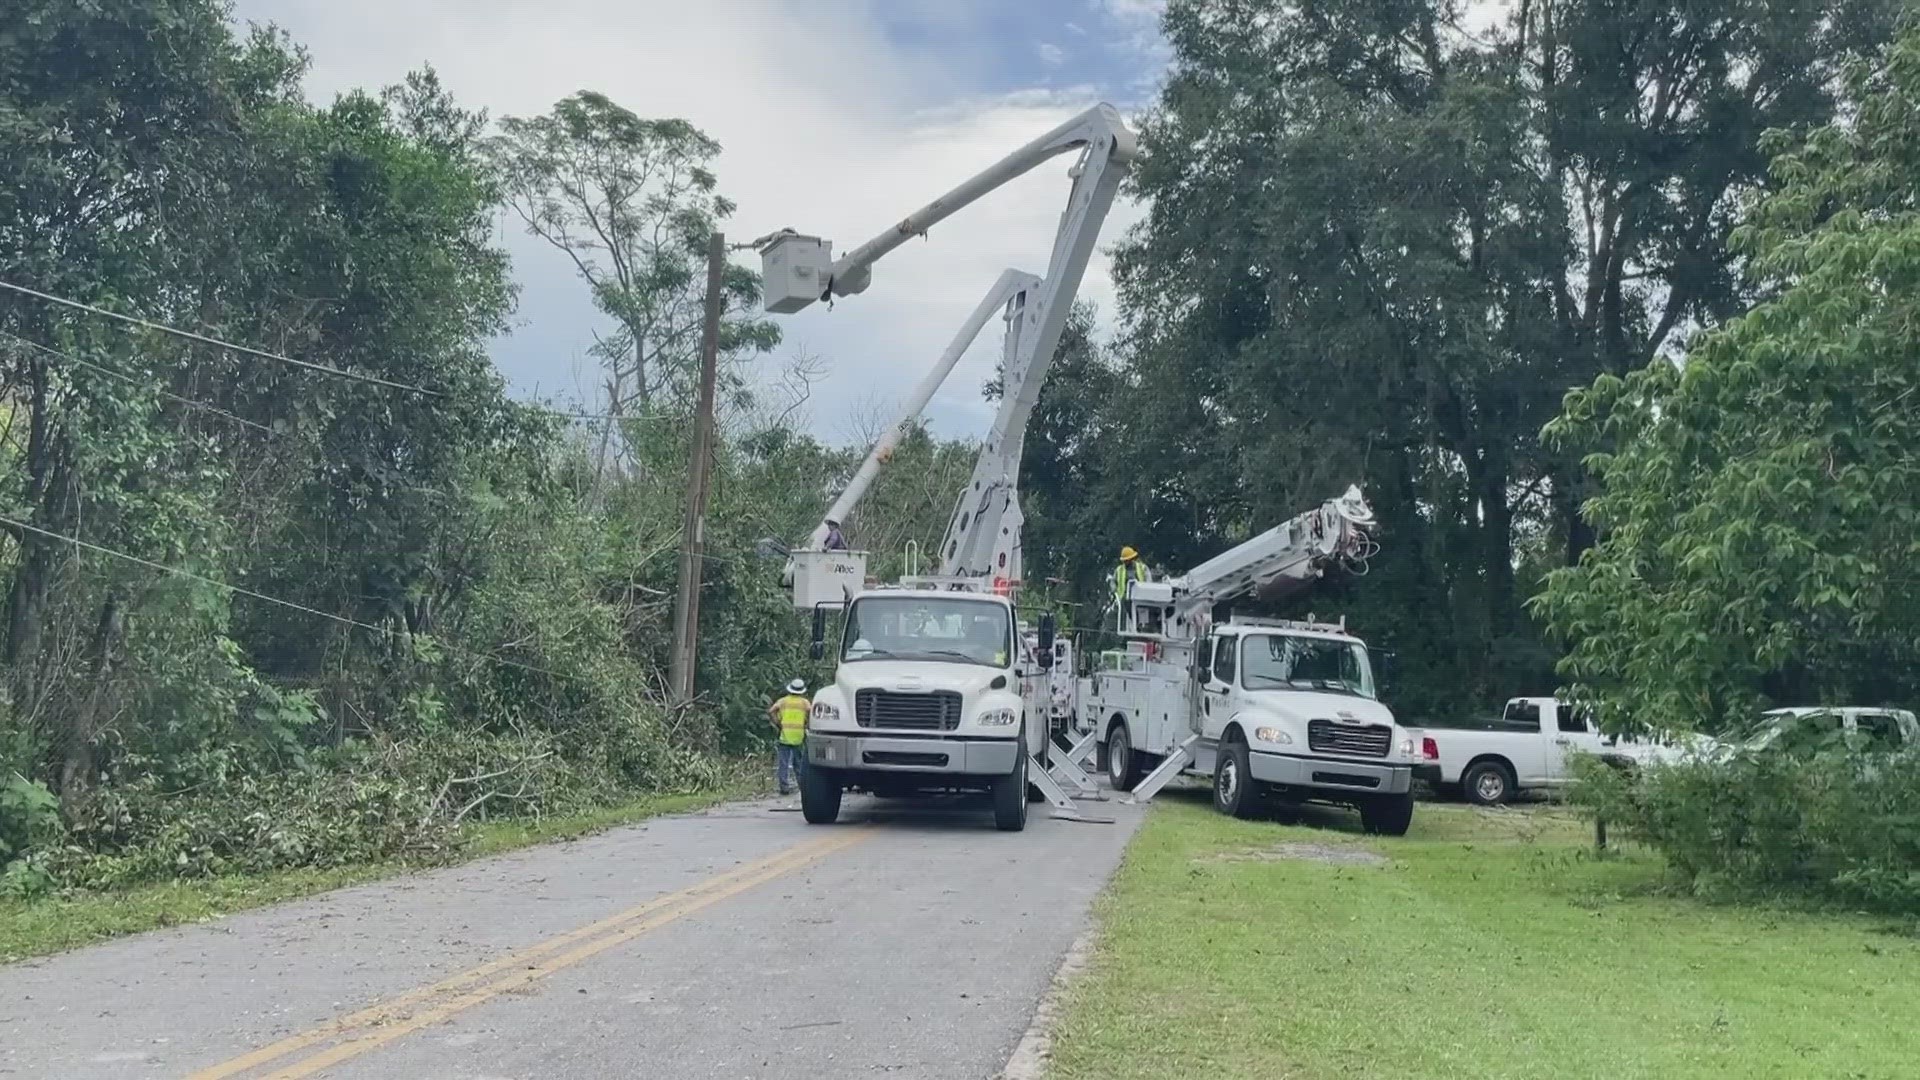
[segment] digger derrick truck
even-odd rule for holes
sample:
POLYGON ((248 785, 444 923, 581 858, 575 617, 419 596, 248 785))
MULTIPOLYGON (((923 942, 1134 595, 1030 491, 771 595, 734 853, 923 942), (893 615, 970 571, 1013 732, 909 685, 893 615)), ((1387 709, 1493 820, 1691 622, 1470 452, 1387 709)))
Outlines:
POLYGON ((818 300, 863 292, 878 259, 985 194, 1063 153, 1079 153, 1044 278, 1009 269, 999 278, 913 393, 901 418, 880 438, 806 543, 788 554, 795 605, 813 612, 813 656, 825 657, 827 609, 844 611, 834 680, 815 693, 801 785, 803 815, 810 824, 836 820, 844 791, 859 790, 883 796, 959 790, 991 792, 996 827, 1007 832, 1025 828, 1028 802, 1046 799, 1063 815, 1078 816, 1061 782, 1090 794, 1095 787, 1071 760, 1053 760, 1051 667, 1057 649, 1050 615, 1023 627, 1014 602, 1022 571, 1018 475, 1026 428, 1098 236, 1135 149, 1134 137, 1111 106, 1103 103, 1046 133, 837 261, 828 242, 785 229, 760 241, 767 308, 775 312, 795 312, 818 300), (932 572, 876 587, 866 581, 866 553, 826 548, 830 524, 843 522, 943 380, 996 311, 1004 319, 1001 402, 966 489, 960 493, 932 572))
POLYGON ((1280 816, 1293 816, 1302 802, 1354 805, 1369 832, 1402 836, 1410 825, 1414 807, 1410 781, 1423 749, 1380 700, 1368 647, 1341 624, 1234 617, 1214 623, 1214 609, 1246 596, 1282 597, 1307 588, 1328 570, 1343 567, 1362 572, 1373 550, 1371 512, 1357 487, 1170 580, 1129 583, 1118 618, 1125 647, 1101 654, 1079 693, 1084 723, 1098 740, 1102 764, 1114 786, 1145 802, 1179 773, 1211 779, 1216 809, 1238 817, 1252 816, 1263 803, 1280 816))

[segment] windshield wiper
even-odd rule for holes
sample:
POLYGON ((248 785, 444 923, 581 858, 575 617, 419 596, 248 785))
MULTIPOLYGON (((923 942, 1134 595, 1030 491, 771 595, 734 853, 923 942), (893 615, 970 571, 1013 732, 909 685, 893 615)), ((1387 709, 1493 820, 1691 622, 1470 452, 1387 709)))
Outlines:
POLYGON ((944 649, 919 650, 914 654, 932 657, 953 657, 969 663, 986 664, 987 662, 973 655, 958 650, 944 649))

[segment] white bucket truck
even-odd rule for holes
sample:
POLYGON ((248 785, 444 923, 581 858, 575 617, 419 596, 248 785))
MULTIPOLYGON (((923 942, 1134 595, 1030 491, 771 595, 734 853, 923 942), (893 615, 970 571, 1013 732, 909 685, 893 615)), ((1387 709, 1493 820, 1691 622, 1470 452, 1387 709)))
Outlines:
MULTIPOLYGON (((1007 596, 955 587, 941 588, 932 582, 861 591, 846 605, 834 682, 816 692, 806 740, 806 763, 801 780, 802 811, 808 823, 830 823, 837 818, 843 791, 858 790, 885 797, 957 791, 990 792, 995 826, 1006 832, 1025 828, 1030 791, 1037 795, 1034 759, 1045 765, 1049 750, 1048 706, 1054 625, 1043 615, 1030 645, 1020 633, 1014 607, 1007 596)), ((825 607, 815 609, 815 657, 824 650, 825 607)))
POLYGON ((1423 761, 1417 740, 1381 702, 1367 646, 1341 625, 1234 617, 1214 624, 1212 610, 1239 597, 1297 592, 1339 565, 1361 572, 1375 547, 1366 532, 1373 518, 1358 488, 1168 581, 1130 583, 1119 620, 1126 648, 1105 653, 1079 693, 1085 723, 1097 734, 1105 768, 1114 786, 1147 800, 1177 773, 1212 778, 1215 807, 1233 816, 1250 817, 1263 802, 1283 816, 1308 801, 1355 806, 1369 832, 1402 836, 1413 818, 1412 773, 1423 761))

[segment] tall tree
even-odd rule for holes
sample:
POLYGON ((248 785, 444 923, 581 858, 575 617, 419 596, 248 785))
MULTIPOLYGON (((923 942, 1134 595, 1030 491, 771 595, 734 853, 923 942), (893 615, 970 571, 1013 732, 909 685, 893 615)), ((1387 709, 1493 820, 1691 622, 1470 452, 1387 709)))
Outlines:
POLYGON ((1881 66, 1858 72, 1850 121, 1821 128, 1799 146, 1778 134, 1772 172, 1779 185, 1736 234, 1735 246, 1769 296, 1753 310, 1697 343, 1683 369, 1658 362, 1572 394, 1552 431, 1573 451, 1590 450, 1603 490, 1589 506, 1605 537, 1578 567, 1555 572, 1538 605, 1571 649, 1561 669, 1581 694, 1603 701, 1612 720, 1708 728, 1750 716, 1762 705, 1909 700, 1920 688, 1920 578, 1911 571, 1920 533, 1920 415, 1914 408, 1920 298, 1920 31, 1904 35, 1881 66))
MULTIPOLYGON (((528 118, 506 117, 491 149, 504 181, 506 200, 532 233, 566 254, 591 289, 595 306, 614 320, 615 330, 595 347, 608 369, 607 393, 612 412, 647 411, 664 392, 682 412, 689 408, 698 375, 697 359, 704 301, 706 237, 733 211, 733 203, 719 193, 713 166, 720 144, 683 119, 645 119, 594 91, 581 91, 557 102, 549 114, 528 118)), ((756 274, 731 265, 726 275, 722 349, 729 360, 770 350, 780 338, 773 321, 751 314, 760 297, 756 274)), ((738 388, 738 377, 730 375, 726 390, 738 388)))
POLYGON ((1426 582, 1373 612, 1376 628, 1424 625, 1436 600, 1446 613, 1435 639, 1400 644, 1450 674, 1426 696, 1462 708, 1461 686, 1489 697, 1552 678, 1520 600, 1550 539, 1564 561, 1592 542, 1575 509, 1587 482, 1576 460, 1541 446, 1537 435, 1569 387, 1645 364, 1689 330, 1735 314, 1747 300, 1725 245, 1741 192, 1762 180, 1761 131, 1828 119, 1839 62, 1885 37, 1885 4, 1825 5, 1737 0, 1697 3, 1536 0, 1505 6, 1501 25, 1469 31, 1465 5, 1439 0, 1383 5, 1362 0, 1172 0, 1164 23, 1175 57, 1165 91, 1145 122, 1134 193, 1152 201, 1147 221, 1120 247, 1117 264, 1125 315, 1126 418, 1111 456, 1129 470, 1095 497, 1116 514, 1146 498, 1142 534, 1176 562, 1189 562, 1365 478, 1384 522, 1382 567, 1404 559, 1399 580, 1426 582))

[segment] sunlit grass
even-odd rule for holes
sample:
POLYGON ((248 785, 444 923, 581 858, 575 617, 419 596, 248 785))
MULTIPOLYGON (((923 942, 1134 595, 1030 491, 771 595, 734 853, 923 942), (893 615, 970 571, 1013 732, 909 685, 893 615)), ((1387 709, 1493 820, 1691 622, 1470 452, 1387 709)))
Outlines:
POLYGON ((1194 801, 1162 798, 1097 909, 1102 933, 1089 973, 1072 987, 1055 1043, 1053 1077, 1110 1080, 1169 1076, 1466 1078, 1909 1077, 1920 1074, 1920 942, 1863 917, 1710 905, 1664 894, 1658 861, 1635 851, 1594 858, 1590 831, 1569 815, 1550 809, 1496 812, 1422 804, 1408 838, 1353 836, 1351 814, 1317 813, 1310 828, 1231 820, 1194 801), (1363 846, 1390 859, 1385 867, 1338 865, 1292 858, 1244 858, 1281 842, 1363 846))

